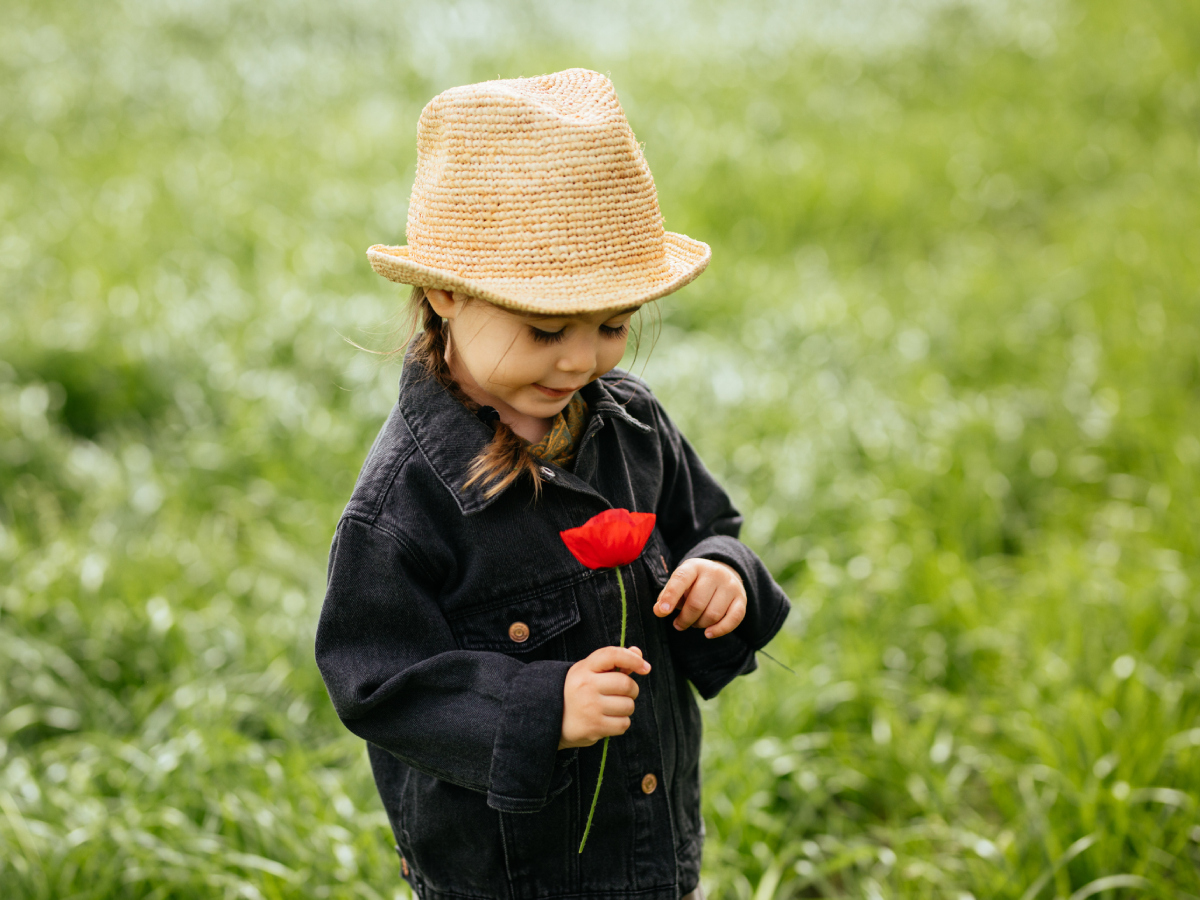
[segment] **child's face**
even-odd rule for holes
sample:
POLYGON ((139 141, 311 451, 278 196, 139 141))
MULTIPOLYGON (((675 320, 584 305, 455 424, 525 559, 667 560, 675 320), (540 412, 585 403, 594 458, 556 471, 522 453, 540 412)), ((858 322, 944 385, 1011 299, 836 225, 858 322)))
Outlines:
POLYGON ((490 304, 437 290, 426 291, 432 307, 450 323, 450 369, 465 392, 476 401, 496 408, 504 419, 520 417, 543 420, 552 418, 566 406, 574 392, 614 368, 625 353, 629 321, 635 309, 614 310, 581 315, 549 317, 512 312, 490 304))

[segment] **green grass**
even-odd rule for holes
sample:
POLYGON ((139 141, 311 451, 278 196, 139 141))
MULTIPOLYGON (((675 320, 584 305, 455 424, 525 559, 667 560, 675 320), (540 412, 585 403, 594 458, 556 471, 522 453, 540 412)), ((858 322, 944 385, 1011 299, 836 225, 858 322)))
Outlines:
POLYGON ((747 515, 746 536, 789 590, 797 609, 768 661, 705 707, 706 884, 714 898, 829 897, 997 898, 1200 897, 1200 606, 1196 598, 1200 429, 1200 11, 1191 3, 926 4, 912 21, 887 4, 864 32, 836 6, 673 5, 611 21, 524 3, 485 8, 259 3, 16 3, 0 36, 0 879, 6 898, 404 896, 362 745, 336 722, 311 656, 329 538, 367 447, 392 401, 398 374, 341 339, 389 347, 403 294, 369 271, 366 245, 401 241, 419 109, 437 91, 456 83, 584 65, 611 73, 655 173, 667 226, 711 242, 714 264, 696 284, 657 305, 636 363, 747 515))

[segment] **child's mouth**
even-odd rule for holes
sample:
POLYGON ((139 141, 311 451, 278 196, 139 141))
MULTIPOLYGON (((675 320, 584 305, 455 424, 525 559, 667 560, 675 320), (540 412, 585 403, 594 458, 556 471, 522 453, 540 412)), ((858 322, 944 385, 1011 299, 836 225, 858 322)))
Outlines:
POLYGON ((557 389, 551 388, 544 386, 539 383, 533 385, 540 391, 548 397, 555 399, 559 399, 570 396, 579 388, 557 389))

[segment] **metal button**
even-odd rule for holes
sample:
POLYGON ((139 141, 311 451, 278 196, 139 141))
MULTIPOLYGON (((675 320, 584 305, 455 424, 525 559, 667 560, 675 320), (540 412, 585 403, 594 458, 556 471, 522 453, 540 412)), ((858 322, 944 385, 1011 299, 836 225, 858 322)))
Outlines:
POLYGON ((555 476, 555 472, 550 468, 546 466, 542 466, 540 469, 541 474, 545 477, 552 480, 555 476))
POLYGON ((511 640, 517 643, 523 643, 530 637, 530 631, 527 625, 522 622, 518 621, 511 624, 508 630, 508 634, 511 640))
POLYGON ((409 868, 406 859, 403 857, 401 857, 401 861, 402 871, 403 876, 408 877, 410 874, 409 868))
POLYGON ((652 793, 656 790, 658 783, 656 776, 652 773, 648 773, 643 778, 641 782, 641 788, 644 794, 648 795, 652 793))

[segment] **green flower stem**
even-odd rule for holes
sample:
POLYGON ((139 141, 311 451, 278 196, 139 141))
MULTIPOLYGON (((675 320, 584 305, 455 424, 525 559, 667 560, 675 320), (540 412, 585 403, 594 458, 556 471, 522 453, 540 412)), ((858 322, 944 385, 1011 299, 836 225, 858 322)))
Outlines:
MULTIPOLYGON (((610 738, 606 737, 603 743, 601 763, 596 787, 578 853, 582 853, 588 837, 599 795, 605 769, 609 742, 610 738)), ((627 616, 627 600, 620 567, 614 567, 619 585, 621 604, 621 629, 619 646, 625 647, 627 616)))
POLYGON ((593 798, 587 821, 578 852, 581 854, 585 846, 592 822, 594 813, 598 799, 606 762, 608 746, 610 738, 606 737, 603 742, 603 746, 600 772, 593 798))
POLYGON ((621 629, 619 646, 624 647, 626 636, 627 608, 626 594, 619 566, 614 568, 616 574, 620 591, 621 607, 621 629))

